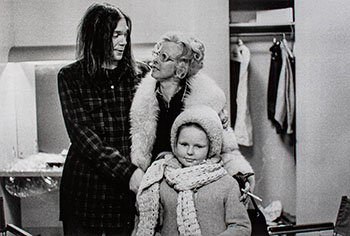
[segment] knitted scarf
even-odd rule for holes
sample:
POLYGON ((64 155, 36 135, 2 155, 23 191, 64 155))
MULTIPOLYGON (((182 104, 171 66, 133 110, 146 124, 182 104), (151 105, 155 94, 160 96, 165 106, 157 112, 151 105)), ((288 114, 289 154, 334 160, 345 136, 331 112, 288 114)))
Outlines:
POLYGON ((177 223, 179 232, 181 236, 200 236, 201 234, 200 227, 198 223, 193 196, 194 195, 193 190, 201 187, 219 179, 227 173, 221 164, 204 164, 188 167, 181 168, 179 163, 176 158, 167 156, 167 158, 156 161, 149 167, 142 181, 137 197, 138 206, 139 206, 140 219, 136 236, 153 236, 158 221, 159 213, 160 192, 159 188, 161 180, 165 178, 169 185, 175 189, 178 193, 177 202, 177 223))

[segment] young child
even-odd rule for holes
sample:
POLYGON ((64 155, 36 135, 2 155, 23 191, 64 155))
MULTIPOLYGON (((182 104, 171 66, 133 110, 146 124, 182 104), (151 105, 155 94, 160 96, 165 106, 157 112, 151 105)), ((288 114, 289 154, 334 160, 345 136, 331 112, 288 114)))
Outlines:
POLYGON ((251 224, 245 206, 239 199, 241 195, 238 183, 226 171, 222 166, 222 162, 218 156, 221 150, 223 139, 223 129, 221 121, 217 113, 209 107, 203 106, 197 106, 185 110, 175 120, 171 130, 171 144, 173 153, 162 154, 148 169, 142 180, 137 196, 140 218, 136 235, 141 236, 148 235, 153 236, 157 231, 163 236, 173 236, 177 235, 186 236, 208 236, 221 235, 240 236, 251 235, 251 224))

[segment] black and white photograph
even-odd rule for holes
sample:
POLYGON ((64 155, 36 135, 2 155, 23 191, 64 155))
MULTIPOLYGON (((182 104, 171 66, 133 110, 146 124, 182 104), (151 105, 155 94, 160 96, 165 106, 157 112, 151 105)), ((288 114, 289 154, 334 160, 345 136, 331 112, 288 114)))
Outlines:
POLYGON ((350 65, 350 3, 345 0, 330 1, 320 0, 101 0, 0 0, 0 235, 43 236, 302 236, 350 236, 350 65))

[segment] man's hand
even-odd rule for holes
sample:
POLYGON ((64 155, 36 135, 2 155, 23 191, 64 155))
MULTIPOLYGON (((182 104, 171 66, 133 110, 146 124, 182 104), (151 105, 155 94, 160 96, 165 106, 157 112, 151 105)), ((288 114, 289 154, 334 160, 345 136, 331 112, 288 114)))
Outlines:
POLYGON ((144 172, 142 169, 139 168, 135 170, 135 171, 132 175, 129 182, 129 186, 130 190, 134 192, 136 194, 138 190, 143 177, 145 173, 144 172))

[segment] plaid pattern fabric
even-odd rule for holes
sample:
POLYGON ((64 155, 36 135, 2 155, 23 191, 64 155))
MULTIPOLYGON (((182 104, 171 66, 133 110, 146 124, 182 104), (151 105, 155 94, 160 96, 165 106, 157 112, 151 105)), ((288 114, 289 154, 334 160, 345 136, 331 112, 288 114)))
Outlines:
POLYGON ((58 87, 62 110, 67 130, 71 143, 64 167, 60 190, 60 216, 61 220, 73 217, 81 222, 84 226, 105 228, 122 227, 126 225, 133 225, 135 211, 134 207, 135 201, 135 196, 129 189, 129 179, 136 168, 130 161, 129 112, 138 79, 127 71, 107 70, 100 73, 95 78, 91 78, 85 73, 82 62, 78 61, 62 68, 58 75, 58 87))

